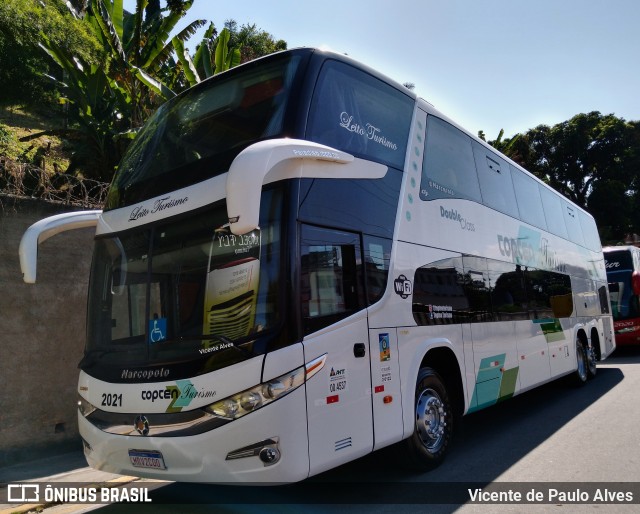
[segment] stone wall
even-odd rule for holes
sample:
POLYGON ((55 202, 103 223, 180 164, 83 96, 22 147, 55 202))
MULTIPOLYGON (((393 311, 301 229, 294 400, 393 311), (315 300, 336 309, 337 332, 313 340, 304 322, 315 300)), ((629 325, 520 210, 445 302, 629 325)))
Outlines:
POLYGON ((18 249, 23 232, 33 223, 45 217, 74 210, 67 206, 48 203, 41 200, 23 199, 0 195, 0 373, 2 386, 0 394, 0 466, 80 446, 76 415, 78 365, 84 348, 87 287, 95 228, 75 230, 53 236, 39 246, 37 284, 24 284, 19 266, 18 249))

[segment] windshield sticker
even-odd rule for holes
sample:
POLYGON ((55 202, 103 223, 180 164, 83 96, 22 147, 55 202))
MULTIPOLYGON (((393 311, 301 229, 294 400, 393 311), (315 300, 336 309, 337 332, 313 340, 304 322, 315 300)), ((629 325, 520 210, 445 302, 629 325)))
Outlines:
POLYGON ((389 333, 383 333, 379 335, 380 362, 389 361, 390 359, 390 352, 389 333))
MULTIPOLYGON (((204 335, 221 335, 232 340, 247 336, 254 327, 259 283, 261 234, 259 229, 240 236, 232 234, 226 226, 216 230, 210 245, 208 268, 205 291, 203 330, 204 335)), ((203 346, 204 354, 228 347, 219 345, 211 346, 210 342, 204 340, 203 346)))
POLYGON ((357 121, 354 121, 354 116, 344 111, 340 115, 340 121, 339 126, 350 132, 355 133, 375 142, 376 143, 395 151, 398 148, 397 144, 387 139, 382 134, 382 130, 370 123, 366 123, 362 124, 357 121))
POLYGON ((206 345, 210 343, 209 341, 202 343, 206 347, 199 349, 199 353, 203 355, 210 353, 216 352, 224 349, 231 348, 234 346, 231 342, 221 343, 216 344, 212 346, 207 347, 206 345))
POLYGON ((167 339, 167 318, 155 318, 149 321, 149 343, 156 343, 167 339))

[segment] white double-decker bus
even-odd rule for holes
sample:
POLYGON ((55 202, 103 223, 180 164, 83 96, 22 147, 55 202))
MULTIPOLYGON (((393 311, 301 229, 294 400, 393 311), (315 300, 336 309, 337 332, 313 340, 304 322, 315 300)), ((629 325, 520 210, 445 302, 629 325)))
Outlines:
POLYGON ((426 470, 442 462, 461 417, 567 374, 584 383, 615 346, 603 255, 593 218, 488 145, 468 133, 406 88, 345 56, 311 49, 294 49, 251 62, 209 79, 163 105, 141 130, 117 170, 104 210, 64 214, 35 223, 22 238, 21 259, 25 281, 35 281, 37 242, 64 230, 96 224, 95 244, 88 299, 87 340, 78 386, 78 418, 86 458, 91 466, 116 473, 174 480, 210 482, 294 482, 398 442, 417 465, 426 470))

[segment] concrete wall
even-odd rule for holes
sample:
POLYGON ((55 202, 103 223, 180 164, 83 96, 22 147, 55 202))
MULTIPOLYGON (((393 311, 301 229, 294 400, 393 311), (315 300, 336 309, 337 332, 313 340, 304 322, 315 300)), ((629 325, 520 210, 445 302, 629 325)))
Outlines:
POLYGON ((93 228, 71 231, 54 236, 39 246, 37 282, 34 286, 23 283, 19 266, 18 249, 21 236, 31 224, 45 217, 72 210, 68 207, 47 203, 41 200, 21 199, 0 195, 0 375, 1 379, 0 400, 0 466, 80 446, 76 415, 78 365, 84 346, 87 288, 94 232, 93 228))

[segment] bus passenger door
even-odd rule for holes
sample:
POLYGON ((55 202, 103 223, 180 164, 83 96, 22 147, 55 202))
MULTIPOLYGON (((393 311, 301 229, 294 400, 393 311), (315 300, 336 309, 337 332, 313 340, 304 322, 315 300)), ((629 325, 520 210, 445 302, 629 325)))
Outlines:
POLYGON ((306 383, 307 398, 310 474, 316 474, 370 452, 373 446, 373 437, 368 323, 365 303, 360 235, 352 233, 304 225, 301 228, 301 306, 304 330, 307 335, 303 341, 306 363, 326 353, 326 362, 323 369, 306 383))

